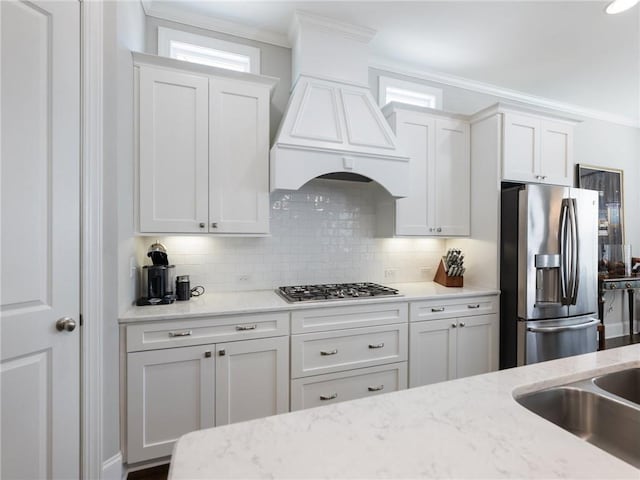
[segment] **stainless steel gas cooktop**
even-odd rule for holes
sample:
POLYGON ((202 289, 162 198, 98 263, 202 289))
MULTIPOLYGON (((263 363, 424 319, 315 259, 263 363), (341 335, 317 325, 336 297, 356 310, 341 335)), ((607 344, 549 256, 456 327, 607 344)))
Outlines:
POLYGON ((310 301, 343 300, 347 299, 366 298, 386 296, 401 296, 398 290, 378 284, 368 283, 321 284, 319 285, 310 285, 288 286, 279 287, 276 291, 286 300, 291 303, 310 301))

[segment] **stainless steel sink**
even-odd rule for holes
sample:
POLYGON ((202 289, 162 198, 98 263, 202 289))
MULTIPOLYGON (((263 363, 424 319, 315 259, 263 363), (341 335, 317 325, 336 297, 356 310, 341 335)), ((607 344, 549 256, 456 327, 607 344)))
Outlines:
POLYGON ((638 402, 638 380, 640 380, 640 369, 631 369, 527 394, 516 397, 516 401, 527 409, 588 442, 640 469, 640 402, 638 402), (628 384, 636 382, 635 390, 628 384), (611 396, 608 389, 615 390, 611 396))
POLYGON ((594 379, 594 383, 600 388, 608 392, 623 398, 640 406, 640 368, 634 368, 601 376, 594 379))

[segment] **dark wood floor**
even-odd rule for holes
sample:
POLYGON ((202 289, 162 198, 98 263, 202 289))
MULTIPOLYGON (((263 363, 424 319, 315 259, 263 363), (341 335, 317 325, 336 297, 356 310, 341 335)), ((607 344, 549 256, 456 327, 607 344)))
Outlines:
POLYGON ((169 464, 149 468, 129 473, 126 480, 167 480, 168 473, 169 469, 169 464))
POLYGON ((605 340, 605 349, 607 349, 624 346, 632 344, 640 343, 640 333, 638 334, 634 334, 633 337, 627 335, 619 337, 611 338, 605 340))

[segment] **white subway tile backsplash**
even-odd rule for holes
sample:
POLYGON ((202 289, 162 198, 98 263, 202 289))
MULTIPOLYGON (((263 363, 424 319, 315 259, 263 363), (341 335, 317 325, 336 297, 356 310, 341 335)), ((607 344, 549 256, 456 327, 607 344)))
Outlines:
MULTIPOLYGON (((445 241, 436 239, 386 238, 374 238, 376 187, 372 184, 326 180, 313 180, 297 191, 278 191, 271 194, 271 235, 267 237, 216 237, 212 235, 157 237, 166 247, 170 262, 176 265, 176 274, 190 274, 192 285, 202 284, 207 290, 216 291, 271 289, 281 285, 363 281, 384 283, 397 282, 425 281, 423 267, 432 267, 434 272, 440 257, 445 252, 445 241), (385 278, 385 270, 395 270, 394 279, 385 278)), ((145 258, 146 250, 156 237, 139 237, 140 258, 145 258)))

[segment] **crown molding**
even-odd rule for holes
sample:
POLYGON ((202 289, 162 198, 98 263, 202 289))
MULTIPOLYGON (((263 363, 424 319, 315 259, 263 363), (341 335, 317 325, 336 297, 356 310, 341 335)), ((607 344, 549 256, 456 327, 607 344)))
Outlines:
POLYGON ((293 45, 293 41, 300 29, 306 25, 312 26, 333 33, 341 35, 366 44, 376 35, 376 30, 366 27, 353 24, 314 14, 299 10, 295 10, 289 29, 288 36, 290 44, 293 45))
POLYGON ((143 8, 147 16, 170 21, 240 37, 281 47, 292 48, 286 35, 268 30, 250 26, 243 24, 211 17, 199 14, 187 13, 173 5, 162 4, 158 5, 158 2, 153 0, 140 0, 143 8))
POLYGON ((390 59, 376 56, 370 56, 369 67, 397 74, 421 79, 480 93, 494 96, 511 101, 517 102, 539 108, 561 111, 572 116, 594 119, 629 127, 640 128, 640 119, 611 113, 563 102, 518 91, 449 74, 408 67, 404 64, 390 59))

